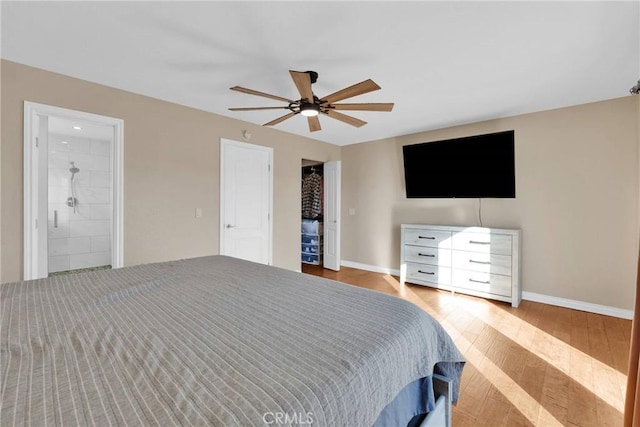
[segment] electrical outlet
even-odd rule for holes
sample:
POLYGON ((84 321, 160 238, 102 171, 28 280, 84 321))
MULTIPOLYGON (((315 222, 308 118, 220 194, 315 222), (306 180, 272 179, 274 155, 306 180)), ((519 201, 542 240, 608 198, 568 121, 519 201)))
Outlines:
POLYGON ((195 208, 195 218, 202 218, 203 214, 202 208, 195 208))
POLYGON ((354 216, 356 213, 356 212, 355 208, 349 208, 349 210, 348 211, 350 216, 354 216))

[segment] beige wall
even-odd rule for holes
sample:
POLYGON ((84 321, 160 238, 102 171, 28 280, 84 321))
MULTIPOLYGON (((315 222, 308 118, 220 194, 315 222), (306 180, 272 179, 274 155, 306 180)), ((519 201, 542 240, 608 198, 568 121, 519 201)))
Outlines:
POLYGON ((124 119, 124 255, 125 265, 177 259, 219 253, 219 160, 220 138, 242 140, 242 129, 248 129, 252 134, 251 143, 274 147, 274 264, 289 269, 299 269, 300 195, 301 158, 324 161, 340 159, 340 147, 213 114, 111 88, 7 61, 2 61, 1 176, 0 186, 1 282, 18 281, 22 275, 22 184, 23 104, 24 100, 124 119), (195 219, 194 211, 197 206, 203 208, 204 218, 195 219))
POLYGON ((637 252, 638 202, 638 103, 632 96, 620 99, 490 121, 343 147, 342 230, 342 255, 345 260, 395 269, 399 269, 400 223, 478 225, 478 199, 405 199, 401 145, 514 129, 516 140, 516 199, 482 199, 482 217, 484 226, 521 229, 523 246, 523 287, 525 291, 628 309, 632 309, 637 252), (355 208, 356 214, 349 217, 348 208, 355 208))

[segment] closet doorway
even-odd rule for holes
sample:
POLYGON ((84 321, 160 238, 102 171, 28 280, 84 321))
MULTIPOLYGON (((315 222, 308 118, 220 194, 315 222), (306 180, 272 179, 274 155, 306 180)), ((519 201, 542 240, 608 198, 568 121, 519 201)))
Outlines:
POLYGON ((301 186, 301 263, 306 264, 316 265, 337 271, 340 269, 340 161, 323 162, 306 159, 302 159, 301 186))

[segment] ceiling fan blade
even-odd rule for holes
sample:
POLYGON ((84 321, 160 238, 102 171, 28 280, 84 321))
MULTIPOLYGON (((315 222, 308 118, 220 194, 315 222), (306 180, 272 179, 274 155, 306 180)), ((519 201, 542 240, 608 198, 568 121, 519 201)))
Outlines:
POLYGON ((244 111, 263 110, 284 109, 288 109, 288 107, 284 106, 280 106, 282 107, 251 107, 233 108, 229 108, 230 111, 244 111))
POLYGON ((331 106, 336 110, 349 110, 372 111, 383 111, 387 112, 392 111, 395 103, 346 103, 342 104, 332 104, 331 106))
POLYGON ((377 84, 370 79, 364 81, 338 91, 334 93, 322 98, 321 101, 331 103, 352 97, 370 92, 381 89, 377 84))
POLYGON ((289 70, 291 76, 302 98, 307 100, 307 102, 312 103, 314 101, 311 83, 310 75, 305 72, 300 72, 289 70))
POLYGON ((244 93, 260 96, 289 103, 295 102, 286 98, 281 97, 253 90, 238 86, 235 86, 230 88, 231 90, 238 91, 244 93))
POLYGON ((332 110, 329 110, 325 113, 330 117, 351 125, 356 127, 360 127, 368 123, 364 121, 332 110))
POLYGON ((277 124, 289 118, 290 118, 297 114, 292 112, 269 122, 264 124, 263 126, 272 126, 277 124))
POLYGON ((310 116, 312 117, 308 117, 308 122, 309 128, 311 132, 320 131, 321 129, 320 122, 318 116, 310 116))

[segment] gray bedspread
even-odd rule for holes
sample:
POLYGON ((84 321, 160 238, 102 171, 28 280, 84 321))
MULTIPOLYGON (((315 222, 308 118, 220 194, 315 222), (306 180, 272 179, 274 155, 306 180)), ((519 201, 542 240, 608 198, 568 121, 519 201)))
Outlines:
POLYGON ((53 425, 194 425, 237 426, 266 425, 370 426, 387 403, 410 381, 432 374, 435 362, 447 362, 459 376, 464 360, 442 327, 421 309, 405 301, 384 294, 294 272, 221 256, 212 256, 0 285, 1 296, 0 351, 0 425, 53 425))

